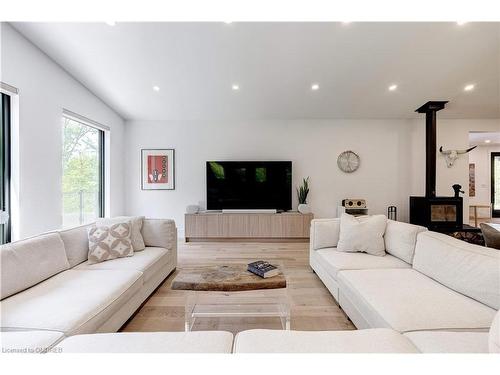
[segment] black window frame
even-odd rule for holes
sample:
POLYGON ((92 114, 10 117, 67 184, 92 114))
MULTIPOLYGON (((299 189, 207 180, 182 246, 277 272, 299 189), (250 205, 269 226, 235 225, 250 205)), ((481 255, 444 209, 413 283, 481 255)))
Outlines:
POLYGON ((105 158, 105 131, 100 129, 95 128, 99 131, 99 217, 101 218, 105 217, 105 158))
POLYGON ((0 164, 0 210, 5 211, 9 216, 6 224, 0 225, 0 244, 11 242, 11 193, 10 189, 11 181, 11 125, 12 121, 11 112, 11 96, 2 92, 1 95, 1 106, 0 115, 1 119, 0 124, 0 137, 2 158, 0 164))
POLYGON ((500 152, 491 152, 491 206, 492 204, 491 209, 492 217, 496 218, 500 217, 500 210, 496 210, 494 209, 495 197, 495 160, 496 157, 500 157, 500 152))

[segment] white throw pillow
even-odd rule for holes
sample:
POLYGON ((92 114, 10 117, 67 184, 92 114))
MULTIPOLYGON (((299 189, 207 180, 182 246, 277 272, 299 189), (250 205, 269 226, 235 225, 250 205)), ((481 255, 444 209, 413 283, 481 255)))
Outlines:
POLYGON ((372 255, 381 256, 385 256, 385 250, 384 235, 387 223, 387 219, 384 215, 380 215, 357 217, 345 213, 341 215, 340 223, 340 228, 339 241, 337 247, 337 251, 350 252, 364 252, 372 255))
POLYGON ((117 258, 132 256, 134 252, 131 240, 131 221, 127 221, 107 226, 94 226, 89 229, 89 246, 88 263, 91 264, 97 263, 117 258))
POLYGON ((131 238, 132 244, 134 251, 141 251, 145 249, 145 245, 143 237, 141 232, 143 224, 145 217, 143 216, 128 217, 126 216, 118 216, 120 217, 108 218, 99 218, 95 221, 97 226, 109 226, 121 222, 130 221, 132 226, 131 231, 131 238))

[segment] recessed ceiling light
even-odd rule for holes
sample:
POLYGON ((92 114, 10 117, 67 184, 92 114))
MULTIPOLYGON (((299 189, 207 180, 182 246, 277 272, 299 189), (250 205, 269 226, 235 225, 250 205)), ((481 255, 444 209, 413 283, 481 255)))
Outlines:
POLYGON ((342 24, 346 25, 351 23, 351 21, 342 21, 342 24))
POLYGON ((157 92, 161 91, 160 90, 160 87, 155 85, 154 87, 153 85, 153 90, 157 92))
POLYGON ((483 142, 487 143, 491 143, 491 141, 492 140, 488 139, 483 142))
POLYGON ((469 84, 464 87, 464 91, 470 91, 474 90, 475 86, 474 84, 469 84))
POLYGON ((465 21, 457 21, 457 23, 456 21, 457 25, 462 26, 468 23, 465 21))
POLYGON ((232 85, 231 87, 233 91, 238 91, 240 88, 241 87, 237 84, 232 84, 232 85))
POLYGON ((315 91, 319 90, 319 84, 315 83, 311 85, 311 90, 315 91))
POLYGON ((388 89, 390 91, 394 91, 399 87, 395 84, 393 84, 389 86, 388 89))
POLYGON ((225 24, 230 24, 233 22, 231 21, 224 21, 225 24))
POLYGON ((105 23, 109 26, 115 26, 116 24, 116 22, 114 21, 108 21, 105 23))

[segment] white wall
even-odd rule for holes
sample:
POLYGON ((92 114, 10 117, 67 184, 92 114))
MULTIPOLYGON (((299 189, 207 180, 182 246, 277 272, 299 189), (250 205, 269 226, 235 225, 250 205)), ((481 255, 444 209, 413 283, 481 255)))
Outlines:
MULTIPOLYGON (((463 149, 469 147, 469 131, 478 131, 493 132, 500 131, 500 119, 464 119, 456 120, 439 118, 438 112, 437 129, 437 148, 443 145, 443 149, 463 149)), ((464 223, 469 223, 469 188, 468 184, 469 164, 469 155, 463 155, 459 157, 451 168, 446 167, 444 156, 437 151, 437 190, 436 192, 438 196, 453 196, 452 185, 457 183, 461 185, 464 191, 464 223)), ((424 118, 420 121, 415 121, 412 137, 412 195, 423 195, 425 192, 425 122, 424 118)))
MULTIPOLYGON (((415 120, 318 120, 221 122, 137 121, 127 122, 126 129, 127 168, 125 172, 126 186, 126 210, 128 214, 139 214, 155 217, 173 217, 179 226, 183 230, 185 206, 189 204, 205 204, 205 160, 293 160, 293 186, 298 185, 302 177, 311 176, 311 190, 309 202, 316 217, 332 217, 337 215, 336 208, 341 199, 350 197, 367 199, 372 213, 385 213, 389 205, 397 205, 399 219, 407 222, 409 195, 425 195, 425 118, 415 120), (140 148, 176 148, 176 191, 140 191, 140 148), (351 175, 342 173, 337 167, 336 160, 339 153, 350 148, 361 156, 361 168, 351 175)), ((500 120, 454 120, 438 118, 438 148, 464 148, 468 146, 468 131, 490 131, 499 130, 500 120)), ((443 156, 437 153, 437 195, 448 196, 453 195, 452 184, 459 183, 464 187, 464 220, 468 223, 468 156, 461 156, 452 168, 447 168, 443 156)), ((294 192, 294 209, 297 204, 294 192)))
MULTIPOLYGON (((179 228, 184 228, 185 205, 201 203, 205 206, 206 193, 205 176, 205 161, 210 160, 291 160, 293 164, 293 186, 297 186, 303 177, 310 176, 311 193, 308 200, 316 217, 334 217, 337 213, 337 206, 343 198, 366 198, 372 213, 386 213, 388 205, 397 205, 401 219, 406 220, 411 171, 408 166, 411 157, 409 153, 412 122, 400 120, 296 120, 298 121, 184 122, 169 121, 147 122, 135 121, 126 123, 126 147, 127 151, 126 166, 126 210, 128 214, 140 214, 153 217, 169 217, 175 219, 179 228), (172 191, 140 191, 140 148, 174 148, 176 152, 176 189, 172 191), (349 149, 359 153, 362 164, 356 173, 346 174, 339 170, 336 163, 338 154, 349 149)), ((294 188, 294 209, 297 204, 294 188)))
MULTIPOLYGON (((491 132, 500 131, 500 120, 465 120, 445 120, 443 119, 438 121, 438 149, 441 144, 444 149, 463 149, 469 147, 469 131, 482 131, 491 132)), ((437 195, 452 195, 453 191, 451 186, 456 183, 462 185, 464 192, 464 208, 463 212, 464 218, 464 223, 469 223, 469 155, 464 155, 458 158, 451 169, 447 167, 443 156, 438 153, 437 159, 437 195)))
MULTIPOLYGON (((490 146, 480 146, 470 152, 469 157, 469 163, 475 163, 475 197, 469 197, 469 203, 472 204, 483 205, 491 203, 491 152, 500 152, 500 145, 492 145, 490 146)), ((487 217, 489 214, 486 209, 478 209, 478 217, 487 217)))
POLYGON ((63 107, 105 125, 111 127, 110 180, 110 215, 122 214, 124 210, 123 165, 123 150, 124 122, 114 111, 69 75, 59 66, 7 24, 3 23, 1 27, 1 53, 0 80, 19 89, 19 153, 13 156, 20 169, 18 191, 13 192, 19 197, 19 238, 62 227, 62 207, 61 192, 62 170, 61 148, 62 140, 61 119, 63 107))
MULTIPOLYGON (((336 217, 336 208, 341 199, 348 197, 366 198, 372 213, 386 213, 387 205, 397 205, 400 220, 408 220, 408 195, 423 195, 425 188, 425 127, 424 118, 417 120, 345 120, 243 121, 231 122, 209 121, 192 122, 164 121, 149 122, 137 121, 125 123, 118 115, 50 59, 8 25, 2 23, 0 80, 20 89, 20 106, 19 153, 15 162, 20 164, 19 188, 20 212, 20 238, 60 227, 62 222, 61 181, 61 112, 65 108, 111 127, 111 151, 110 216, 125 213, 174 218, 182 230, 185 205, 196 203, 205 204, 205 161, 217 159, 293 160, 294 188, 304 176, 311 176, 311 191, 309 202, 316 217, 336 217), (176 191, 140 191, 140 148, 176 148, 176 191), (337 169, 336 160, 339 153, 349 148, 361 156, 361 167, 355 174, 347 175, 337 169)), ((468 146, 468 131, 500 131, 500 120, 452 120, 438 119, 438 145, 447 148, 463 148, 468 146)), ((459 182, 464 188, 464 219, 468 221, 468 157, 461 157, 452 168, 447 168, 442 157, 437 154, 437 195, 452 195, 451 185, 459 182)))

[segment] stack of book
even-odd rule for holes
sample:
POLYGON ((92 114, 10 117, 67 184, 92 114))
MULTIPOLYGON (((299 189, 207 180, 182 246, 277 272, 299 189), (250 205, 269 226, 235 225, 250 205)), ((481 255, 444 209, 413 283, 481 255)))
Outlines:
POLYGON ((267 278, 275 276, 279 274, 279 269, 276 267, 265 261, 257 261, 249 264, 247 270, 263 278, 267 278))

